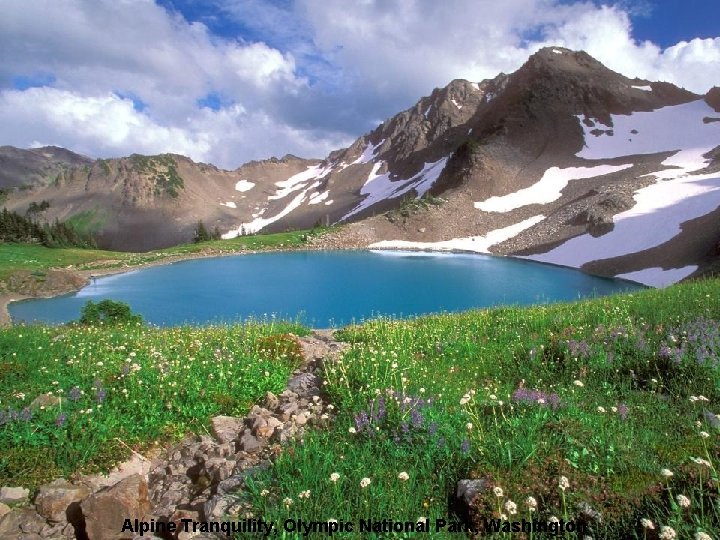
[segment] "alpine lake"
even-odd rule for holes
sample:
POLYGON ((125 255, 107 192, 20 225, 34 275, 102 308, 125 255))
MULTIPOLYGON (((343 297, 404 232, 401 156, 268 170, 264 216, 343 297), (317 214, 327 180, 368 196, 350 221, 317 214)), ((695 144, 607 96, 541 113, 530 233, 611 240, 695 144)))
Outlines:
POLYGON ((126 302, 149 323, 164 326, 238 322, 249 318, 298 320, 314 328, 338 327, 380 316, 406 317, 503 305, 525 305, 574 300, 642 289, 642 285, 623 280, 591 276, 577 270, 510 258, 470 254, 389 251, 295 251, 250 254, 190 260, 91 279, 91 283, 78 292, 47 299, 34 299, 11 303, 7 309, 15 322, 63 323, 78 319, 85 302, 109 299, 126 302))

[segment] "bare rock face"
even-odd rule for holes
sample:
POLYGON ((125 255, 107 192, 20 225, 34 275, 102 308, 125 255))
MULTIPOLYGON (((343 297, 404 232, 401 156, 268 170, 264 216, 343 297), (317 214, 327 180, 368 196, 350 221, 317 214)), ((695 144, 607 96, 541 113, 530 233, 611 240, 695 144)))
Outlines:
POLYGON ((128 519, 138 519, 142 520, 152 512, 152 506, 149 500, 148 487, 146 480, 141 475, 133 475, 111 487, 91 495, 81 503, 82 512, 85 519, 87 535, 91 539, 114 540, 121 540, 133 538, 131 533, 121 533, 124 521, 128 519))
POLYGON ((705 100, 715 111, 720 113, 720 87, 715 86, 705 95, 705 100))
POLYGON ((74 524, 79 522, 81 518, 80 502, 90 494, 90 490, 84 485, 74 485, 63 479, 59 479, 49 484, 41 486, 35 500, 35 505, 38 513, 51 522, 62 522, 66 521, 74 524))

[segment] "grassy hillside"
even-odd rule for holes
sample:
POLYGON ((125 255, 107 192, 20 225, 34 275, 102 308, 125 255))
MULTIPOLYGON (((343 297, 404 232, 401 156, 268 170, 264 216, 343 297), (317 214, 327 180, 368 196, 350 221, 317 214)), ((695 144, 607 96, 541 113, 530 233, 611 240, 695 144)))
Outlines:
POLYGON ((145 253, 132 253, 72 248, 47 248, 39 245, 21 244, 0 244, 0 280, 5 280, 9 275, 18 270, 29 270, 33 272, 44 272, 51 268, 63 268, 71 265, 78 270, 112 268, 134 266, 209 251, 220 254, 251 250, 301 248, 310 237, 324 233, 328 229, 315 229, 282 233, 250 235, 228 240, 221 240, 187 244, 145 253))

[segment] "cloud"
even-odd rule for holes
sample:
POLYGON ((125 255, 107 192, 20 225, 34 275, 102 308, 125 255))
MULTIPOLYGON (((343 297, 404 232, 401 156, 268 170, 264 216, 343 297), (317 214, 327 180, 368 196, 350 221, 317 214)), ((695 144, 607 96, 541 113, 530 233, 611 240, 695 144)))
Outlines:
POLYGON ((96 156, 173 151, 230 168, 249 160, 290 153, 322 158, 329 150, 349 144, 351 140, 454 78, 479 80, 517 69, 533 51, 548 44, 586 50, 611 68, 630 76, 670 81, 700 93, 720 82, 720 38, 681 42, 664 49, 652 43, 635 41, 630 17, 646 0, 616 2, 616 7, 599 6, 589 1, 549 0, 448 0, 442 3, 431 0, 289 0, 273 3, 256 0, 214 0, 201 4, 179 0, 162 0, 177 9, 166 9, 151 0, 4 0, 0 28, 0 144, 27 146, 34 142, 58 144, 96 156))
POLYGON ((619 9, 604 6, 588 12, 553 29, 548 33, 546 43, 561 45, 574 49, 583 49, 612 69, 630 77, 667 81, 699 93, 704 93, 711 87, 720 83, 720 38, 708 39, 694 39, 689 42, 683 41, 664 50, 649 41, 637 42, 631 37, 632 29, 628 15, 619 9))
POLYGON ((133 153, 138 147, 151 154, 169 151, 180 153, 204 160, 210 150, 210 141, 208 135, 203 133, 191 134, 186 130, 158 125, 143 113, 136 110, 132 101, 110 93, 103 96, 83 96, 64 90, 44 87, 20 91, 6 91, 0 94, 0 123, 13 144, 32 140, 34 145, 63 145, 83 153, 108 156, 133 153))

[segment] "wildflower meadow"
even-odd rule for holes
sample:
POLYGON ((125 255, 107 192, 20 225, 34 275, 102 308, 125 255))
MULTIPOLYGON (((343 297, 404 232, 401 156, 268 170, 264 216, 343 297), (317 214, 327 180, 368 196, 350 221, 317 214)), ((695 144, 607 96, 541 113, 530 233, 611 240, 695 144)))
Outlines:
MULTIPOLYGON (((326 390, 338 412, 332 429, 315 432, 285 451, 270 471, 255 479, 251 500, 259 517, 282 522, 289 515, 330 522, 368 519, 420 523, 424 520, 464 520, 483 535, 494 520, 534 520, 549 524, 572 520, 583 525, 589 538, 717 538, 720 522, 718 481, 720 413, 720 281, 712 280, 568 304, 521 308, 511 307, 406 320, 379 319, 343 329, 337 335, 353 344, 342 360, 326 368, 326 390), (457 481, 466 478, 485 481, 467 516, 453 501, 457 481)), ((497 537, 528 538, 554 537, 551 533, 499 532, 497 537)), ((447 530, 429 533, 432 538, 458 537, 447 530)), ((396 537, 414 537, 405 531, 396 537)))
MULTIPOLYGON (((341 358, 324 366, 324 399, 330 402, 332 422, 287 445, 271 466, 248 479, 245 489, 235 495, 252 508, 250 516, 270 521, 303 520, 316 523, 357 524, 342 537, 415 537, 413 532, 358 532, 357 523, 456 523, 484 535, 503 520, 537 522, 553 528, 570 521, 583 526, 583 536, 596 539, 717 539, 720 522, 719 460, 720 456, 720 280, 709 279, 670 287, 565 304, 499 308, 402 320, 380 318, 337 330, 335 336, 351 345, 341 358), (455 501, 456 484, 461 479, 477 480, 480 486, 469 510, 455 501)), ((291 335, 308 332, 296 324, 271 322, 217 327, 160 329, 143 326, 20 326, 2 330, 0 353, 0 483, 33 486, 60 476, 102 469, 154 443, 168 444, 189 432, 205 432, 211 415, 242 414, 267 391, 280 392, 299 357, 291 335)), ((510 532, 497 528, 498 538, 552 538, 549 532, 510 532)), ((424 534, 430 538, 465 537, 446 528, 424 534)), ((303 535, 280 530, 287 539, 303 535)))

